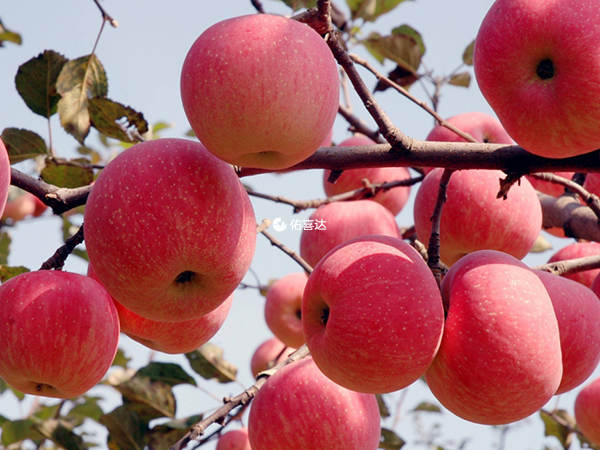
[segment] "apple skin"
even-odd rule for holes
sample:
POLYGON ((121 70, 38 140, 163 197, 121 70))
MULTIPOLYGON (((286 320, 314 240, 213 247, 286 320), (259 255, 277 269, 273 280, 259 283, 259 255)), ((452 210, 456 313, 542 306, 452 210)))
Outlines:
POLYGON ((310 275, 305 290, 302 307, 303 324, 307 345, 316 364, 326 376, 336 383, 355 391, 369 393, 386 393, 405 388, 422 376, 432 361, 438 349, 443 331, 444 315, 441 297, 436 281, 424 260, 411 246, 397 238, 371 235, 353 239, 337 247, 325 256, 310 275))
MULTIPOLYGON (((598 255, 600 254, 600 243, 596 242, 577 242, 564 247, 556 252, 548 261, 548 263, 598 255)), ((591 287, 595 279, 600 273, 600 269, 594 269, 565 275, 562 276, 580 283, 589 288, 591 287)))
POLYGON ((193 44, 186 57, 181 74, 181 95, 185 112, 192 128, 202 143, 214 154, 223 160, 235 165, 271 169, 285 169, 305 159, 314 153, 328 136, 335 119, 339 103, 339 77, 336 63, 325 41, 310 27, 295 20, 267 14, 256 14, 228 19, 211 26, 193 44))
POLYGON ((451 268, 442 282, 442 295, 449 306, 441 346, 432 364, 424 376, 432 393, 449 411, 466 420, 487 425, 499 425, 518 421, 536 412, 554 395, 560 384, 562 375, 561 347, 558 324, 550 298, 542 282, 527 266, 510 255, 492 250, 483 250, 467 255, 451 268))
MULTIPOLYGON (((447 121, 462 131, 470 134, 476 141, 484 143, 490 143, 513 144, 513 141, 497 119, 483 112, 467 112, 447 118, 447 121)), ((451 130, 441 125, 436 125, 429 134, 426 139, 427 141, 450 142, 466 142, 468 141, 451 130)))
POLYGON ((564 158, 590 152, 600 148, 600 103, 589 99, 600 99, 600 28, 596 26, 600 21, 600 10, 595 0, 497 0, 491 7, 483 21, 476 38, 474 50, 474 69, 479 88, 506 130, 517 143, 533 154, 551 158, 564 158), (539 69, 542 61, 553 65, 553 73, 539 69))
POLYGON ((534 273, 541 279, 552 301, 559 328, 561 344, 563 371, 562 380, 556 394, 560 394, 569 391, 582 384, 594 371, 600 361, 600 300, 593 291, 577 282, 547 272, 534 270, 534 273))
POLYGON ((12 224, 19 221, 29 216, 38 217, 45 212, 48 206, 32 194, 17 188, 13 188, 15 190, 9 189, 9 195, 2 216, 2 220, 5 221, 10 220, 12 224))
POLYGON ((312 268, 331 250, 342 243, 356 237, 373 234, 390 236, 400 238, 400 233, 394 217, 386 208, 371 200, 333 202, 320 207, 310 216, 309 220, 325 220, 326 230, 302 230, 300 242, 300 255, 312 268))
POLYGON ((307 279, 307 275, 304 272, 289 274, 278 280, 270 287, 267 293, 265 305, 265 318, 267 325, 273 334, 287 346, 298 348, 305 343, 302 327, 301 312, 302 298, 307 279))
POLYGON ((220 436, 217 442, 216 450, 252 450, 249 440, 247 427, 234 430, 225 433, 220 436))
POLYGON ((600 378, 597 378, 581 390, 576 398, 574 408, 576 421, 578 427, 585 436, 595 444, 600 445, 600 429, 598 425, 600 422, 600 378))
MULTIPOLYGON (((529 182, 525 179, 512 186, 506 200, 496 198, 499 187, 499 179, 504 178, 502 171, 488 170, 465 170, 456 172, 452 175, 447 191, 447 200, 442 211, 440 231, 441 246, 440 255, 443 262, 450 266, 466 254, 478 250, 489 249, 502 251, 510 254, 519 259, 527 255, 533 246, 539 234, 542 223, 542 211, 537 195, 529 182)), ((422 183, 415 199, 414 214, 416 232, 419 240, 427 245, 431 232, 431 218, 436 200, 443 169, 437 168, 430 172, 422 183)))
POLYGON ((256 240, 256 222, 248 195, 230 166, 214 157, 199 143, 182 139, 161 139, 134 145, 112 160, 100 174, 89 195, 84 216, 86 246, 97 277, 116 300, 132 312, 153 320, 178 322, 198 318, 215 309, 230 296, 249 268, 254 252, 256 240))
MULTIPOLYGON (((228 299, 211 312, 199 318, 181 322, 164 322, 148 319, 134 313, 123 306, 111 296, 118 313, 120 325, 120 331, 132 339, 153 350, 171 354, 181 354, 190 352, 198 348, 210 340, 222 326, 230 310, 233 298, 233 293, 228 299)), ((99 282, 92 265, 88 264, 87 276, 99 282)))
MULTIPOLYGON (((323 184, 326 195, 329 197, 364 187, 361 181, 366 178, 372 184, 376 184, 400 180, 410 179, 411 177, 407 168, 401 167, 383 167, 381 168, 365 168, 345 170, 334 184, 327 181, 331 172, 330 170, 324 170, 323 184)), ((410 194, 410 186, 405 187, 398 187, 378 194, 371 199, 384 206, 395 216, 401 211, 407 202, 410 194)), ((377 144, 372 140, 365 136, 356 136, 346 140, 339 144, 339 146, 350 146, 373 145, 377 144)))
POLYGON ((59 398, 72 398, 83 394, 96 385, 110 368, 117 350, 119 335, 119 323, 116 309, 107 291, 98 282, 82 275, 60 271, 36 271, 19 275, 0 285, 0 321, 3 325, 0 329, 0 376, 12 387, 24 393, 59 398))
POLYGON ((259 373, 268 369, 270 363, 274 362, 274 365, 286 359, 292 353, 297 350, 287 346, 275 337, 262 343, 255 351, 251 359, 251 369, 252 375, 256 378, 259 373))
POLYGON ((301 360, 284 367, 272 376, 258 392, 252 403, 248 421, 250 443, 253 450, 279 450, 300 449, 323 450, 374 450, 379 447, 380 435, 380 416, 375 395, 354 392, 337 385, 322 374, 309 356, 301 360))
MULTIPOLYGON (((10 186, 11 178, 11 168, 7 150, 2 140, 0 138, 0 205, 5 205, 7 201, 10 186)), ((4 209, 0 210, 0 215, 2 215, 4 209)))

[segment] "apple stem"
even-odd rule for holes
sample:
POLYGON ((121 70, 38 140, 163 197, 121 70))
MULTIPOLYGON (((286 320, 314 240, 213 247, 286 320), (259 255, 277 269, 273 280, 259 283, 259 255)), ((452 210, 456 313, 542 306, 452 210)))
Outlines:
POLYGON ((440 236, 441 216, 443 207, 446 200, 446 194, 447 188, 454 170, 445 169, 442 174, 440 184, 436 201, 431 219, 432 225, 428 248, 428 265, 432 272, 439 286, 440 286, 444 272, 440 260, 440 236))

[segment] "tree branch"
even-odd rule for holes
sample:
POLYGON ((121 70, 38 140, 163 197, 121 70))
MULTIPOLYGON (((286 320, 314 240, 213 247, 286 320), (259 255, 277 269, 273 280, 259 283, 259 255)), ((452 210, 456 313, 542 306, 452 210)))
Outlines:
POLYGON ((349 108, 345 107, 344 105, 340 104, 338 109, 338 113, 350 124, 349 130, 353 132, 357 132, 362 134, 368 137, 374 141, 378 143, 386 143, 385 139, 380 134, 379 130, 372 130, 366 126, 366 124, 359 118, 352 113, 349 108))
POLYGON ((277 247, 292 258, 295 261, 309 274, 313 272, 313 268, 305 261, 295 252, 287 247, 275 238, 269 233, 265 230, 260 232, 270 241, 272 245, 277 247))
POLYGON ((442 174, 437 197, 431 219, 432 224, 430 237, 427 251, 428 255, 427 263, 437 282, 438 286, 441 286, 441 283, 444 272, 440 259, 440 236, 441 216, 443 207, 446 201, 446 191, 452 175, 454 171, 450 169, 445 169, 442 174))
POLYGON ((39 270, 62 270, 63 267, 67 258, 73 251, 77 245, 81 244, 84 240, 84 230, 83 224, 75 234, 66 240, 65 244, 58 249, 56 251, 47 261, 43 263, 39 270))
POLYGON ((542 265, 532 267, 532 269, 546 271, 555 275, 560 276, 596 269, 600 268, 600 255, 594 255, 585 257, 567 260, 558 261, 542 265))
POLYGON ((103 20, 110 23, 114 28, 117 28, 119 24, 118 23, 115 19, 110 16, 100 4, 98 0, 93 0, 99 9, 103 17, 103 20))
POLYGON ((538 193, 541 202, 543 214, 543 221, 542 226, 546 229, 555 227, 562 228, 565 232, 566 236, 575 238, 600 242, 600 228, 598 224, 598 218, 590 208, 582 205, 577 197, 568 195, 563 195, 557 198, 542 193, 538 193))

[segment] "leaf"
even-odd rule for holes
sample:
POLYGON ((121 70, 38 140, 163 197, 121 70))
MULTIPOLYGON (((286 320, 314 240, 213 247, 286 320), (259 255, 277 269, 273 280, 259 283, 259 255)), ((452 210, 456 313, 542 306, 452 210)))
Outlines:
POLYGON ((94 178, 92 167, 85 167, 78 164, 89 164, 88 160, 83 158, 66 161, 60 161, 54 158, 47 157, 45 161, 45 166, 41 172, 41 178, 46 182, 60 187, 73 188, 90 185, 94 178))
POLYGON ((471 77, 470 73, 466 72, 462 72, 451 77, 448 82, 451 85, 468 88, 470 84, 471 78, 471 77))
POLYGON ((122 349, 118 348, 117 352, 113 361, 112 366, 118 366, 122 367, 126 369, 128 364, 131 359, 131 358, 127 357, 122 349))
POLYGON ((180 365, 173 363, 167 363, 153 362, 138 370, 135 376, 148 377, 152 381, 161 381, 171 386, 175 386, 181 384, 190 384, 194 386, 197 386, 196 382, 190 375, 186 373, 180 365))
POLYGON ((147 377, 142 377, 137 375, 129 380, 114 386, 123 396, 123 403, 131 410, 136 411, 140 418, 147 422, 157 418, 165 417, 174 418, 176 406, 176 402, 170 386, 163 382, 159 381, 152 381, 147 377))
POLYGON ((88 99, 96 97, 105 97, 108 92, 107 78, 103 66, 95 55, 88 55, 68 62, 64 65, 58 77, 56 85, 57 91, 62 97, 58 104, 58 110, 63 128, 72 135, 82 144, 87 136, 91 125, 88 107, 88 99))
POLYGON ((43 439, 43 437, 34 427, 34 421, 30 419, 23 420, 7 421, 2 424, 2 429, 1 440, 3 445, 5 446, 28 439, 37 439, 35 440, 43 439))
POLYGON ((474 39, 467 47, 464 52, 462 58, 463 61, 466 65, 471 66, 473 65, 473 57, 475 41, 474 39))
POLYGON ((104 400, 99 397, 93 397, 83 396, 83 403, 76 404, 66 415, 65 418, 72 420, 77 426, 81 425, 86 418, 99 422, 104 413, 100 406, 98 405, 98 401, 104 400))
POLYGON ((425 52, 425 48, 423 42, 419 33, 408 25, 403 25, 392 30, 392 34, 383 37, 375 32, 371 33, 368 38, 360 42, 381 62, 385 59, 391 60, 403 69, 416 77, 417 75, 416 71, 420 65, 422 56, 425 52))
POLYGON ((376 398, 378 403, 380 413, 380 417, 385 418, 389 417, 392 415, 391 414, 388 407, 385 402, 382 394, 376 394, 376 398))
POLYGON ((143 450, 147 443, 147 438, 146 433, 148 429, 148 424, 142 420, 136 412, 124 405, 117 408, 110 413, 102 416, 99 422, 108 429, 108 435, 107 442, 109 450, 143 450))
POLYGON ((62 407, 61 402, 50 406, 38 404, 35 411, 32 415, 33 416, 43 421, 54 417, 57 413, 57 411, 62 407))
POLYGON ((7 260, 9 255, 10 249, 10 245, 12 240, 9 234, 5 230, 0 230, 0 264, 5 266, 8 262, 7 260))
POLYGON ((399 437, 396 433, 386 428, 381 428, 381 438, 380 442, 379 449, 394 450, 399 450, 407 443, 403 439, 399 437))
POLYGON ((23 64, 19 68, 15 80, 17 90, 29 108, 35 113, 48 118, 57 112, 57 105, 61 97, 56 90, 56 81, 61 70, 68 60, 62 55, 51 50, 47 50, 23 64))
POLYGON ((69 427, 66 421, 58 419, 50 419, 43 422, 36 424, 35 428, 41 435, 50 440, 60 447, 69 450, 88 450, 82 438, 73 432, 71 427, 69 427))
POLYGON ((97 130, 108 137, 114 138, 124 142, 134 143, 141 141, 141 135, 148 132, 148 124, 142 114, 129 107, 105 98, 93 98, 88 101, 88 105, 91 123, 97 130))
MULTIPOLYGON (((566 427, 558 422, 553 416, 542 410, 540 414, 545 426, 545 436, 554 436, 558 439, 565 450, 568 450, 572 442, 574 433, 566 427)), ((555 414, 569 424, 571 427, 575 427, 575 419, 563 410, 558 410, 555 414)))
POLYGON ((19 266, 13 267, 5 265, 0 265, 0 282, 3 283, 12 278, 18 275, 29 272, 31 270, 23 266, 19 266))
POLYGON ((20 34, 9 30, 3 24, 0 20, 0 47, 4 47, 3 42, 11 42, 21 46, 22 43, 22 39, 20 34))
POLYGON ((25 394, 13 388, 1 378, 0 379, 0 394, 1 394, 6 391, 11 391, 16 397, 19 401, 21 401, 25 398, 25 394))
POLYGON ((346 0, 347 4, 351 11, 352 19, 362 18, 367 21, 374 21, 382 15, 392 10, 405 0, 346 0))
POLYGON ((72 254, 88 262, 89 262, 89 257, 87 251, 79 248, 75 248, 74 250, 73 248, 72 254))
POLYGON ((36 133, 28 130, 13 128, 5 128, 0 136, 6 147, 9 157, 10 163, 13 164, 42 155, 49 155, 50 153, 43 138, 36 133))
POLYGON ((541 233, 536 239, 536 240, 530 252, 533 253, 541 253, 547 250, 552 249, 552 245, 541 233))
POLYGON ((181 439, 193 425, 202 420, 203 416, 201 415, 196 415, 185 419, 175 420, 153 427, 148 434, 149 436, 149 447, 153 450, 168 450, 173 444, 181 439))
MULTIPOLYGON (((418 80, 418 76, 414 72, 406 70, 399 66, 396 66, 396 68, 390 72, 389 71, 388 78, 393 81, 397 84, 407 89, 415 82, 418 80)), ((380 80, 375 87, 374 92, 387 90, 390 86, 384 81, 380 80)))
POLYGON ((437 413, 441 413, 441 408, 438 406, 434 404, 427 402, 422 402, 412 410, 412 412, 419 411, 432 412, 437 413))
POLYGON ((209 343, 202 345, 199 349, 185 354, 193 370, 197 372, 199 375, 208 380, 216 379, 220 383, 228 383, 236 380, 237 370, 235 366, 223 358, 223 349, 209 343))

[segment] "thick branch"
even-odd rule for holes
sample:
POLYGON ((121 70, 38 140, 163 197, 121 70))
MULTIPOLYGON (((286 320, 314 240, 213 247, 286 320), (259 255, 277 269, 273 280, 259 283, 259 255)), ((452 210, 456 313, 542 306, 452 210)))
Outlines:
POLYGON ((554 262, 538 266, 532 267, 532 269, 546 271, 559 276, 581 272, 600 268, 600 255, 594 255, 585 257, 554 262))
POLYGON ((590 208, 581 204, 577 197, 567 195, 563 195, 557 198, 539 192, 538 196, 541 202, 543 214, 543 221, 542 226, 546 229, 555 227, 562 228, 567 236, 582 239, 594 241, 600 241, 600 228, 598 224, 598 218, 590 208))

